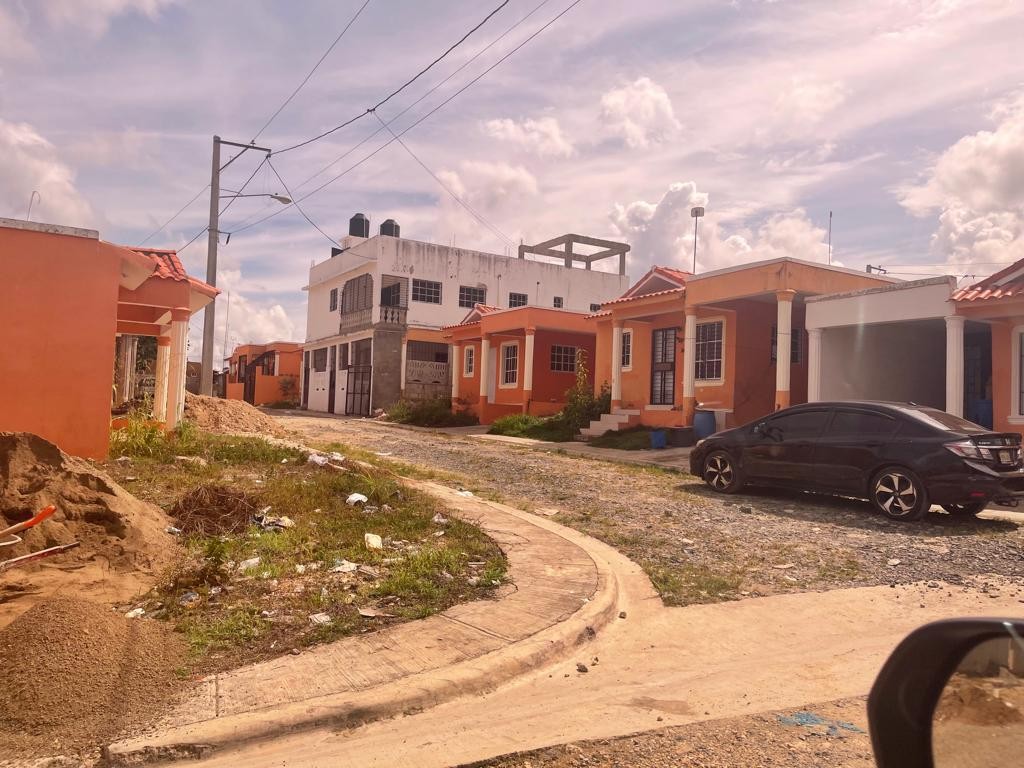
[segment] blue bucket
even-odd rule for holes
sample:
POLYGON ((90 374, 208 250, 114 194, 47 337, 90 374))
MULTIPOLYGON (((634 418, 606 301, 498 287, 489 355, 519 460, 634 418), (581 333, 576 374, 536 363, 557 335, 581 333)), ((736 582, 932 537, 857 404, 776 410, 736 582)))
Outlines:
POLYGON ((708 437, 716 432, 716 421, 714 411, 707 411, 699 410, 695 412, 694 421, 694 431, 697 438, 702 439, 708 437))
POLYGON ((650 444, 652 449, 665 449, 667 445, 667 431, 660 429, 655 429, 650 432, 650 444))

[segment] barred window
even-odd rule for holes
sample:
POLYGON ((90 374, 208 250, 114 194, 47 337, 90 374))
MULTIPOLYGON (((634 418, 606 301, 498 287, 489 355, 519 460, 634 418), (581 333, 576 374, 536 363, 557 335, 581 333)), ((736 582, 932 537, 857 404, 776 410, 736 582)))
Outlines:
POLYGON ((524 293, 509 292, 508 306, 511 308, 526 306, 528 303, 528 295, 524 293))
POLYGON ((317 372, 325 372, 327 369, 327 355, 328 351, 326 347, 313 350, 313 369, 317 372))
POLYGON ((338 304, 338 288, 334 288, 330 290, 329 299, 329 311, 336 311, 338 304))
POLYGON ((722 378, 723 343, 724 321, 718 321, 699 323, 696 326, 695 377, 698 380, 716 380, 722 378))
POLYGON ((597 312, 601 310, 601 304, 597 303, 591 303, 590 306, 590 312, 597 312))
POLYGON ((518 346, 515 342, 502 346, 502 384, 506 386, 513 386, 517 384, 518 378, 518 346))
POLYGON ((563 308, 564 301, 562 296, 555 296, 553 302, 553 308, 563 308))
POLYGON ((413 301, 436 304, 442 304, 442 286, 440 282, 417 279, 413 279, 412 284, 411 297, 413 301))
POLYGON ((577 348, 572 346, 552 345, 551 350, 551 358, 550 367, 551 371, 560 372, 575 372, 576 368, 576 358, 577 348))
POLYGON ((675 366, 676 328, 665 328, 654 330, 652 336, 652 368, 651 405, 673 405, 675 389, 675 366))
POLYGON ((482 304, 486 302, 486 288, 480 288, 461 285, 459 289, 459 306, 465 308, 471 308, 478 304, 482 304))
POLYGON ((621 368, 631 368, 632 352, 632 331, 624 331, 622 335, 621 360, 621 368))
POLYGON ((466 377, 473 377, 475 370, 475 348, 471 346, 467 346, 464 350, 464 364, 463 375, 466 377))

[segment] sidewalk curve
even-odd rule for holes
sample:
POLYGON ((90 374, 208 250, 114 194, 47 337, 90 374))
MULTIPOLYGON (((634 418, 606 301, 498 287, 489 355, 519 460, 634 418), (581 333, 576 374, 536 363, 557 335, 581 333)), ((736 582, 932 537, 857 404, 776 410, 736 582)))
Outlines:
POLYGON ((462 695, 490 691, 502 683, 560 657, 590 639, 619 613, 618 570, 608 560, 607 549, 584 535, 553 522, 504 505, 462 495, 440 484, 420 481, 406 482, 445 501, 453 515, 475 522, 504 549, 513 586, 497 599, 461 604, 435 616, 314 648, 297 656, 286 656, 209 677, 148 734, 109 745, 104 751, 108 764, 117 766, 203 756, 220 749, 316 727, 343 728, 421 710, 462 695))

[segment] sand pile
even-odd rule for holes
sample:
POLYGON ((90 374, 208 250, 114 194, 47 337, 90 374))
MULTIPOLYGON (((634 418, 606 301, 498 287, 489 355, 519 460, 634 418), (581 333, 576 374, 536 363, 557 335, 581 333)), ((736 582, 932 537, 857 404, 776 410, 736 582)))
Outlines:
POLYGON ((237 433, 253 433, 265 435, 280 435, 283 431, 276 420, 242 400, 229 400, 186 393, 184 412, 185 418, 193 422, 203 430, 228 434, 237 433))
POLYGON ((0 631, 0 742, 11 756, 44 756, 68 753, 106 744, 126 728, 148 724, 165 711, 183 685, 174 671, 184 664, 186 650, 183 640, 162 623, 146 619, 129 620, 99 604, 65 597, 40 603, 0 631))
POLYGON ((934 715, 935 722, 957 721, 986 726, 1024 723, 1024 683, 1008 674, 1003 678, 975 677, 957 674, 950 679, 944 689, 934 715))

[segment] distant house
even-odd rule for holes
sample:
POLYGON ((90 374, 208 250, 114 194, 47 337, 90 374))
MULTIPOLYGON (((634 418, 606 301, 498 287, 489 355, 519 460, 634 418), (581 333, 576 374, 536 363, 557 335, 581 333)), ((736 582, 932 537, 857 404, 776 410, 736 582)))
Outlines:
POLYGON ((452 385, 450 347, 440 328, 458 323, 479 303, 508 309, 527 305, 585 312, 594 311, 601 302, 621 294, 629 284, 625 272, 626 245, 569 234, 531 247, 520 246, 519 258, 462 249, 401 238, 398 224, 388 219, 377 236, 369 237, 369 221, 360 213, 350 220, 349 235, 328 259, 312 266, 309 273, 306 341, 303 347, 301 402, 309 410, 368 416, 376 407, 386 408, 401 398, 420 399, 449 395, 452 385), (617 260, 617 273, 590 268, 604 259, 617 260), (588 254, 573 249, 582 247, 599 250, 588 254))
POLYGON ((302 358, 302 344, 298 342, 275 341, 267 344, 250 344, 237 346, 228 359, 226 394, 227 399, 244 400, 254 406, 286 402, 298 404, 299 380, 302 358))
POLYGON ((101 241, 96 231, 63 226, 0 218, 0 284, 11 286, 0 309, 0 430, 30 431, 52 441, 69 453, 96 458, 105 457, 108 448, 112 406, 134 397, 137 341, 141 335, 158 338, 154 382, 153 417, 175 427, 183 409, 188 318, 215 298, 216 289, 187 275, 173 250, 134 249, 101 241))
POLYGON ((455 367, 452 384, 453 408, 475 412, 481 423, 488 424, 502 416, 520 413, 542 416, 554 414, 564 408, 566 392, 576 383, 578 360, 582 359, 587 367, 589 384, 593 386, 593 363, 595 355, 595 336, 593 324, 587 321, 587 314, 531 305, 507 310, 478 304, 460 324, 443 328, 443 332, 454 348, 455 367))

